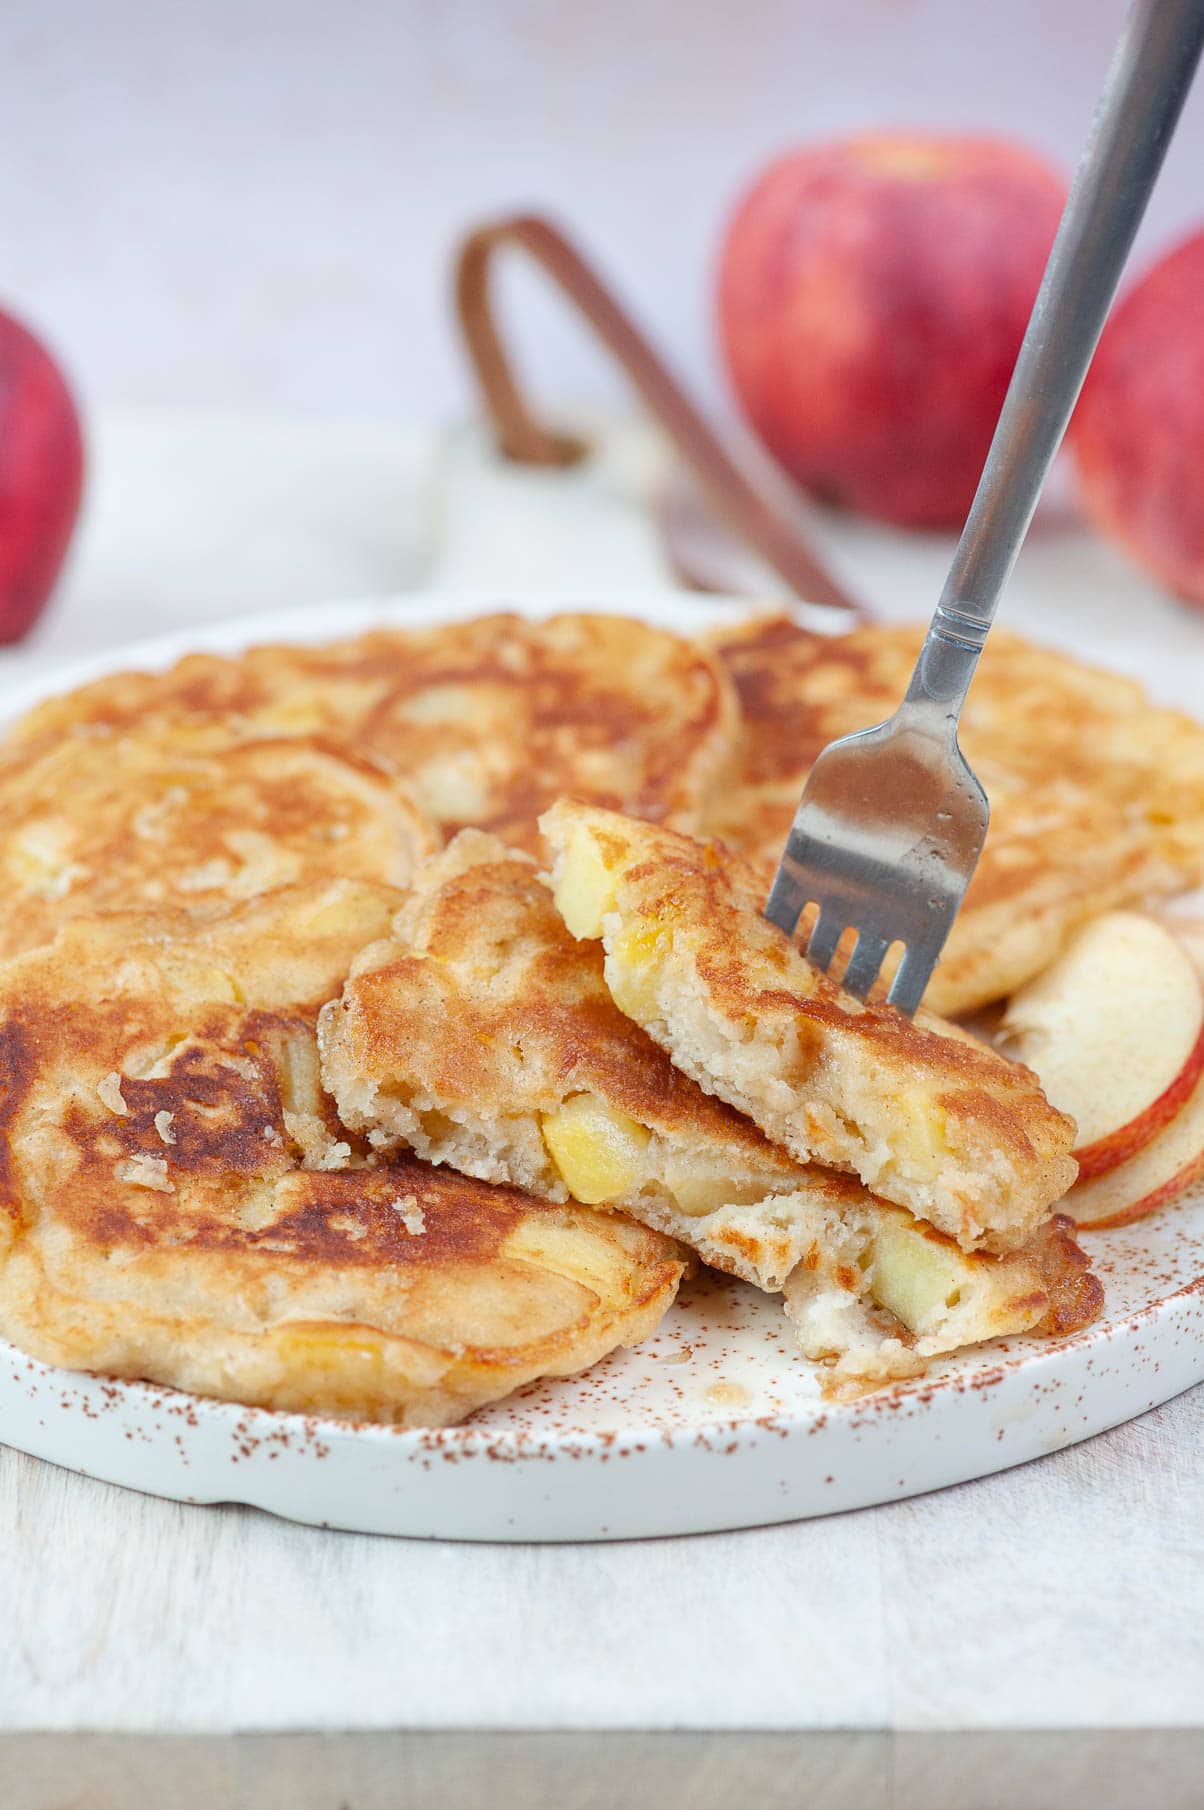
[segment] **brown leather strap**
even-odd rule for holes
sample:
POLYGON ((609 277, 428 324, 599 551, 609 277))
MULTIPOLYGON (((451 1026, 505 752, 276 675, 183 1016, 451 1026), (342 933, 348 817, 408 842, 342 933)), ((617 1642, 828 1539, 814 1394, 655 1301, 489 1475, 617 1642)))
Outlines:
POLYGON ((519 215, 487 223, 469 233, 460 246, 455 265, 456 304, 461 329, 501 451, 516 461, 546 466, 568 466, 589 450, 582 441, 542 426, 527 405, 500 334, 492 304, 490 280, 496 253, 502 248, 519 249, 543 268, 615 357, 696 478, 712 507, 738 536, 759 553, 799 598, 866 617, 867 611, 840 585, 794 528, 745 477, 639 329, 585 258, 559 230, 540 217, 519 215))

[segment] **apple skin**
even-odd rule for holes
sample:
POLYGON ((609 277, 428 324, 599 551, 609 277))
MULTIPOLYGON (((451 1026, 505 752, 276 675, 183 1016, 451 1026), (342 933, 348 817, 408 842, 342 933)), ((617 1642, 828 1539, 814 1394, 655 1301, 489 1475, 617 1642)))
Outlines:
MULTIPOLYGON (((1092 1189, 1080 1197, 1078 1184, 1060 1205, 1072 1213, 1080 1229, 1093 1230, 1112 1229, 1128 1225, 1173 1202, 1198 1180, 1204 1179, 1204 1078, 1199 1078, 1194 1091, 1162 1133, 1163 1138, 1175 1137, 1185 1145, 1181 1156, 1159 1180, 1157 1176, 1158 1143, 1147 1144, 1130 1162, 1155 1170, 1154 1176, 1139 1180, 1140 1168, 1135 1172, 1132 1184, 1133 1197, 1111 1212, 1091 1214, 1092 1189)), ((1117 1166, 1106 1185, 1125 1193, 1126 1170, 1117 1166)))
POLYGON ((1100 1230, 1117 1229, 1131 1224, 1174 1202, 1195 1182, 1204 1178, 1204 1147, 1198 1156, 1160 1187, 1125 1209, 1100 1219, 1079 1221, 1079 1228, 1085 1230, 1100 1230))
POLYGON ((1029 150, 1004 140, 920 134, 879 134, 802 148, 772 163, 735 210, 721 248, 718 303, 721 344, 736 394, 755 429, 785 470, 814 495, 899 525, 936 528, 961 526, 973 495, 1067 193, 1062 176, 1029 150))
POLYGON ((79 511, 84 471, 84 450, 78 413, 70 390, 50 353, 21 323, 0 310, 0 644, 16 641, 29 631, 50 596, 66 555, 79 511))
POLYGON ((1173 1121, 1204 1073, 1204 994, 1194 962, 1175 925, 1144 912, 1122 910, 1103 913, 1079 928, 1047 971, 1019 989, 1008 1003, 995 1035, 1005 1053, 1036 1070, 1051 1101, 1078 1121, 1080 1142, 1074 1152, 1081 1184, 1127 1163, 1173 1121))
POLYGON ((1204 606, 1204 234, 1199 232, 1165 257, 1132 288, 1116 309, 1103 334, 1069 432, 1086 512, 1100 530, 1128 550, 1136 561, 1187 602, 1204 606))
POLYGON ((1101 1174, 1127 1160, 1147 1145, 1172 1119, 1193 1093, 1204 1071, 1204 1029, 1188 1059, 1174 1080, 1144 1111, 1124 1125, 1072 1153, 1079 1166, 1078 1181, 1083 1182, 1101 1174))

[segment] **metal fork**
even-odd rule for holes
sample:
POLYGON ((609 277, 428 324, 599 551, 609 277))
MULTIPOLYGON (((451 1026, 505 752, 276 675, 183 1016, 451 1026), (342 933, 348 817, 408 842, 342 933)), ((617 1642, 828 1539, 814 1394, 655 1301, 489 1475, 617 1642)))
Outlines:
POLYGON ((919 1004, 972 876, 988 829, 988 800, 957 744, 958 719, 999 599, 1027 530, 1047 470, 1063 435, 1204 45, 1204 0, 1137 0, 1128 17, 1054 243, 977 490, 943 591, 903 701, 887 723, 837 740, 822 752, 809 775, 766 907, 766 916, 792 936, 807 904, 820 907, 806 948, 810 962, 827 970, 847 929, 858 932, 842 984, 864 1000, 892 943, 906 946, 887 999, 909 1017, 919 1004))

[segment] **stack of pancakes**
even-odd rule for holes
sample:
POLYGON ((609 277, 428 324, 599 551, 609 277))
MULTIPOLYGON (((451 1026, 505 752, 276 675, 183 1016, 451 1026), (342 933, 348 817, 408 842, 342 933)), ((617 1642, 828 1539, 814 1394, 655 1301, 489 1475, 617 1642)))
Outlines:
MULTIPOLYGON (((39 706, 0 749, 0 863, 9 907, 0 933, 3 1177, 0 1199, 0 1333, 47 1362, 150 1379, 250 1403, 430 1425, 451 1421, 541 1375, 569 1375, 652 1330, 696 1256, 785 1298, 803 1352, 849 1387, 917 1373, 928 1357, 1003 1332, 1071 1330, 1099 1311, 1100 1289, 1054 1207, 1074 1176, 1072 1125, 1049 1107, 1033 1077, 929 1013, 910 1026, 885 1006, 860 1007, 759 918, 765 867, 775 858, 810 758, 831 735, 882 716, 901 690, 911 641, 889 629, 824 640, 764 618, 701 645, 624 618, 495 616, 424 630, 382 630, 325 648, 263 647, 234 658, 195 654, 164 673, 122 673, 39 706)), ((1133 686, 1004 637, 972 693, 965 741, 995 806, 987 856, 930 996, 946 1012, 996 999, 1043 966, 1085 915, 1196 882, 1204 868, 1204 731, 1146 704, 1133 686)))

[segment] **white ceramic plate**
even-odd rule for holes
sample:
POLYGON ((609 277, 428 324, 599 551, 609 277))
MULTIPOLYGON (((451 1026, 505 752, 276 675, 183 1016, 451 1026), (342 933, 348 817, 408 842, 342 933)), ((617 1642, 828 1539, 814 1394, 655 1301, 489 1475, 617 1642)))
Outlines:
MULTIPOLYGON (((1132 1417, 1204 1379, 1204 1188, 1152 1219, 1124 1230, 1087 1237, 1108 1294, 1104 1319, 1068 1342, 1013 1339, 947 1362, 921 1380, 840 1407, 822 1401, 814 1370, 794 1354, 779 1304, 741 1284, 710 1276, 692 1284, 652 1338, 635 1351, 617 1353, 580 1379, 539 1384, 449 1430, 406 1431, 241 1408, 159 1388, 48 1368, 0 1342, 0 1436, 11 1446, 87 1474, 179 1501, 249 1503, 301 1521, 369 1532, 479 1540, 581 1540, 703 1532, 801 1518, 882 1502, 994 1472, 1064 1447, 1132 1417)), ((504 604, 538 616, 550 599, 412 597, 387 606, 346 606, 262 617, 149 643, 0 692, 0 724, 45 695, 122 665, 163 666, 192 647, 228 651, 262 639, 321 640, 384 620, 436 621, 504 604)), ((685 631, 716 620, 721 605, 661 594, 579 603, 631 612, 685 631)))

